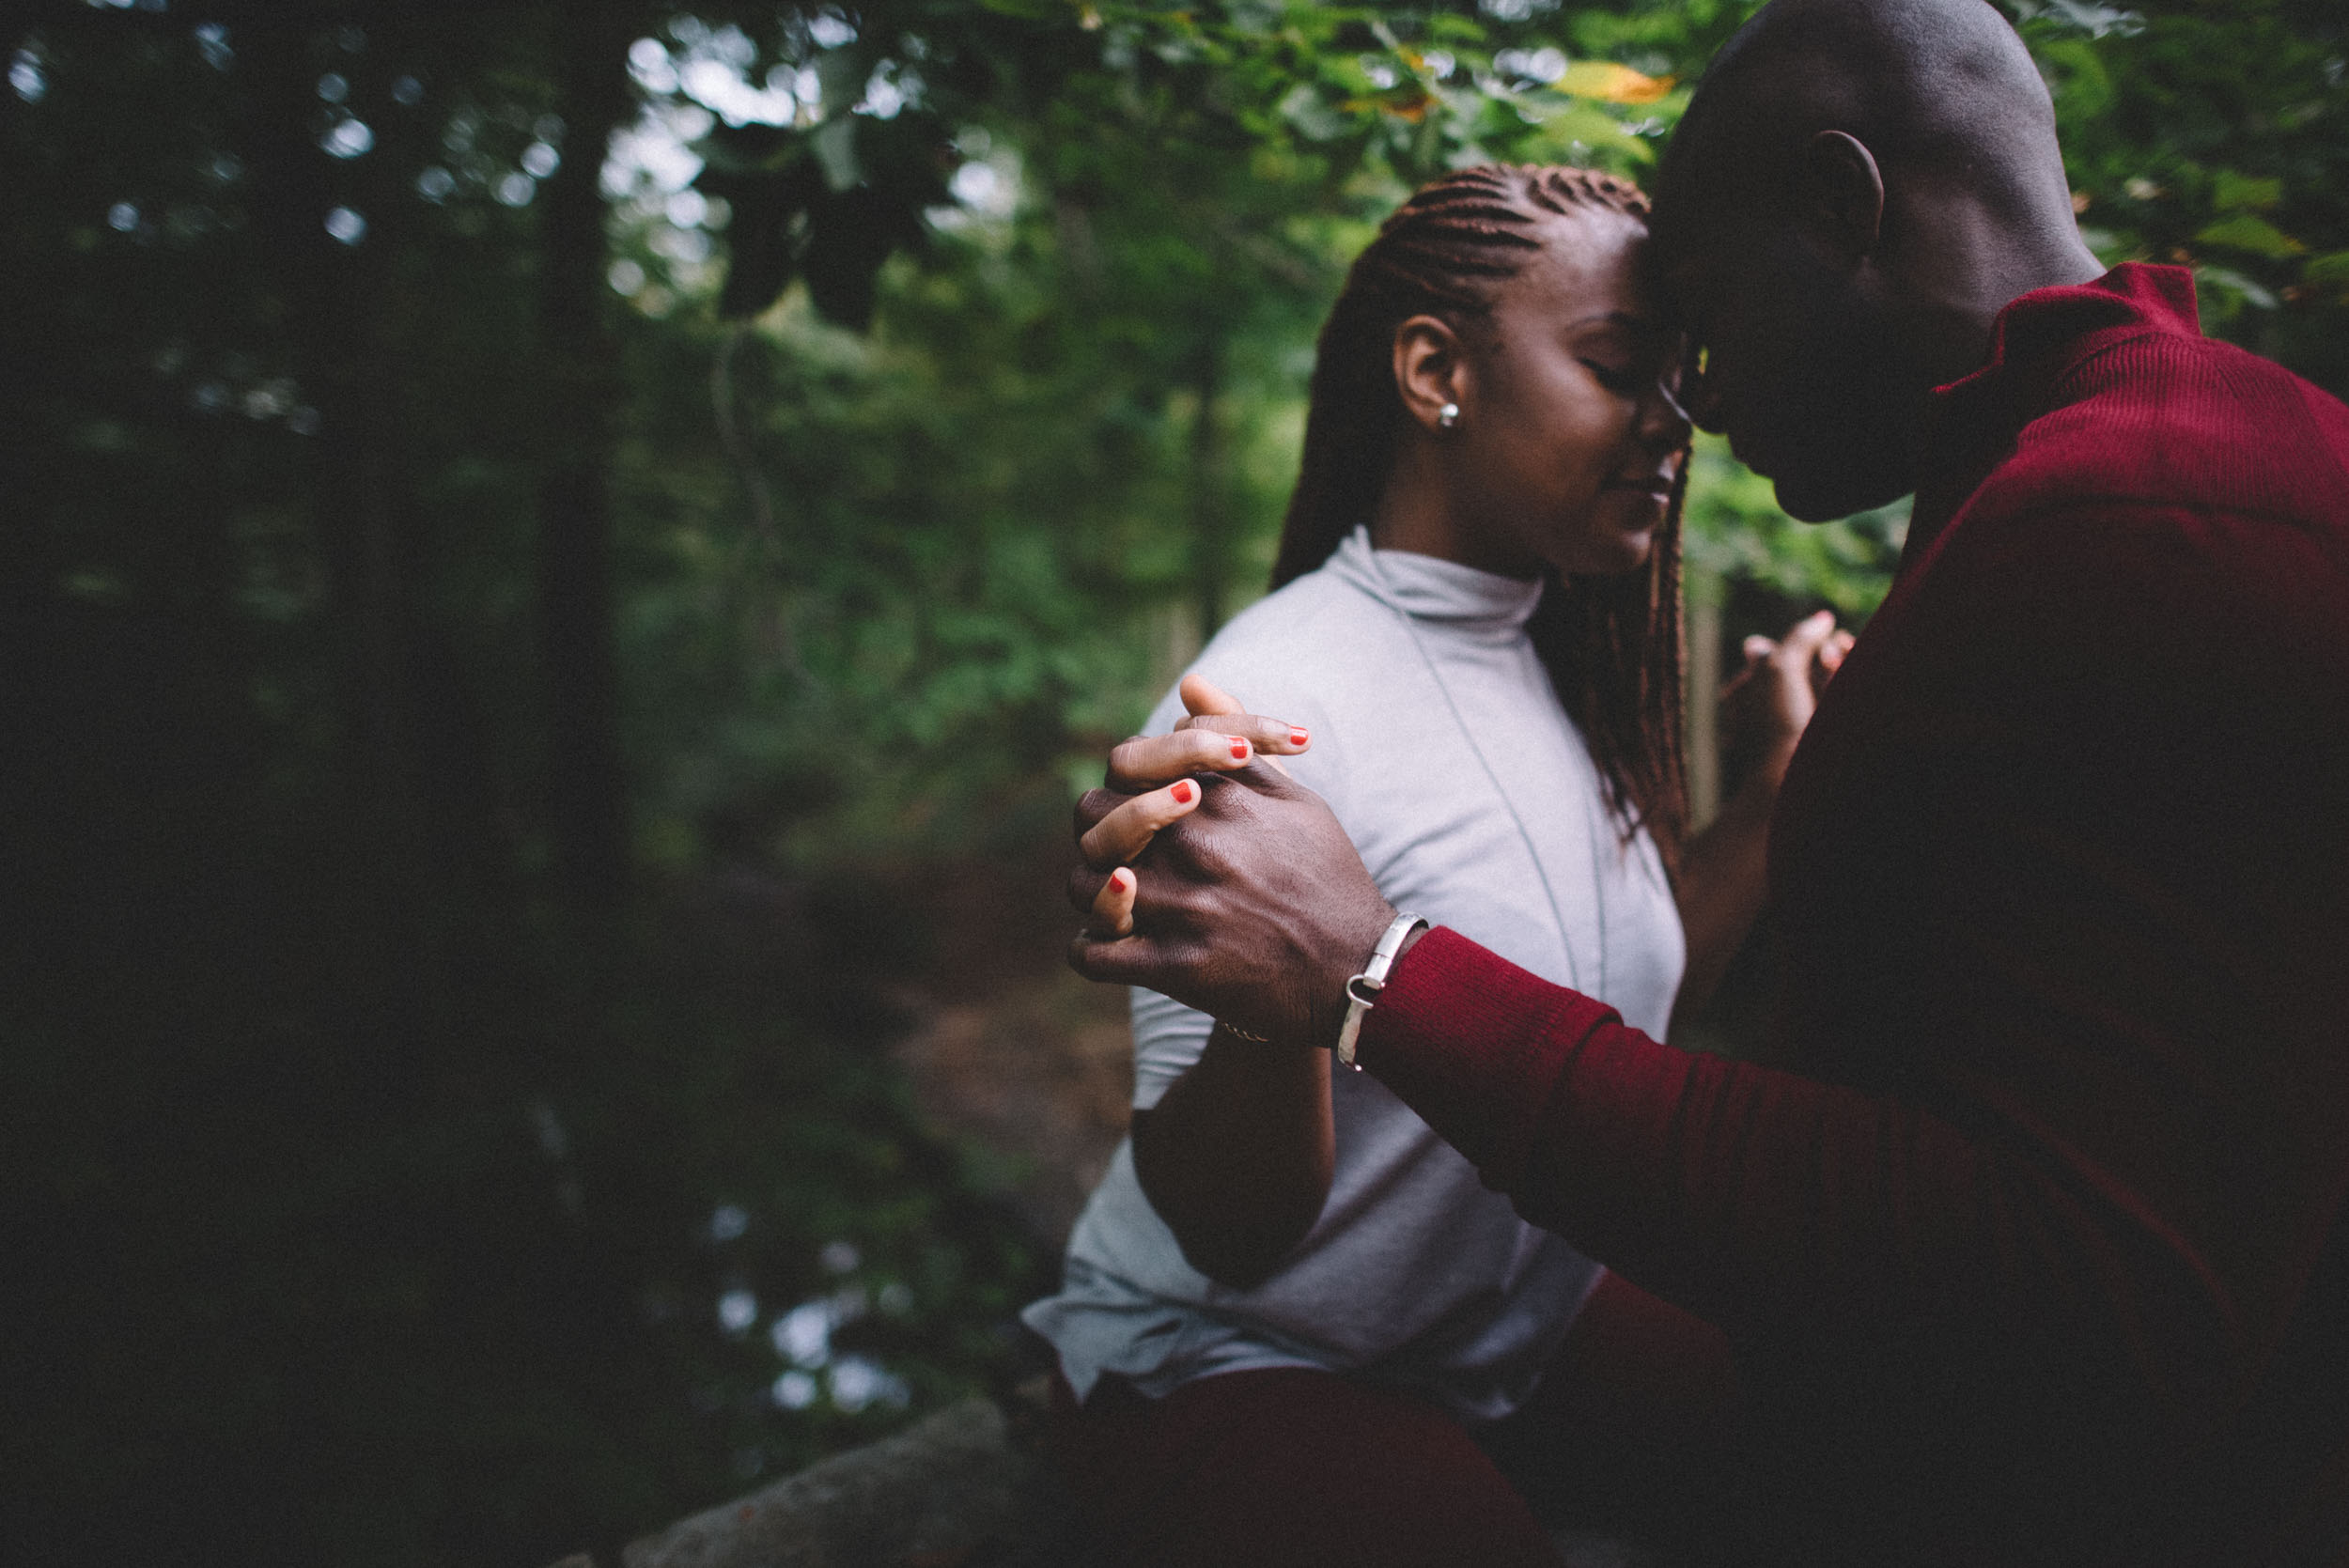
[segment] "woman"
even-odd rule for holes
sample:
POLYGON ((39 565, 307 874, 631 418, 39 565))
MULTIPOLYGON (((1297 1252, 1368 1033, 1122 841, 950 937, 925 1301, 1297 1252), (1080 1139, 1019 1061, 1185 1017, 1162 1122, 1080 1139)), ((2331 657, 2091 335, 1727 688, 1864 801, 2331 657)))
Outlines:
MULTIPOLYGON (((1762 834, 1782 762, 1809 712, 1808 667, 1841 656, 1830 623, 1816 617, 1767 652, 1772 755, 1711 830, 1687 844, 1679 734, 1678 521, 1689 424, 1671 395, 1677 345, 1638 274, 1645 201, 1630 184, 1580 169, 1486 167, 1460 172, 1415 194, 1357 261, 1320 339, 1304 453, 1270 595, 1218 634, 1181 691, 1202 714, 1143 746, 1192 752, 1203 773, 1278 753, 1330 802, 1390 898, 1543 974, 1596 994, 1659 1036, 1675 1002, 1716 980, 1760 903, 1762 834), (1236 716, 1218 685, 1296 724, 1236 716)), ((1576 1467, 1577 1433, 1611 1453, 1686 1434, 1618 1430, 1610 1409, 1680 1410, 1698 1427, 1718 1414, 1719 1338, 1522 1221, 1423 1123, 1372 1079, 1337 1070, 1327 1051, 1247 1041, 1159 996, 1137 992, 1135 1126, 1071 1237, 1064 1291, 1027 1312, 1061 1360, 1060 1447, 1072 1476, 1119 1537, 1152 1561, 1554 1564, 1557 1551, 1495 1455, 1544 1450, 1530 1468, 1553 1477, 1576 1467), (1671 1339, 1684 1389, 1610 1388, 1610 1335, 1671 1339)), ((1210 784, 1185 780, 1159 793, 1159 821, 1194 808, 1210 784)), ((1184 717, 1171 695, 1149 728, 1184 717)))

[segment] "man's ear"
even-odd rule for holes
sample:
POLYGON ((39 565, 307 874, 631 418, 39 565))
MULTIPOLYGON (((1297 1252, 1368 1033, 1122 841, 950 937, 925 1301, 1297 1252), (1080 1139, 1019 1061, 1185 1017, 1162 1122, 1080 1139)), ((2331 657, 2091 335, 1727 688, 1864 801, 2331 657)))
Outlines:
POLYGON ((1886 198, 1882 176, 1875 158, 1864 145, 1846 132, 1829 130, 1816 132, 1805 147, 1798 179, 1800 207, 1804 217, 1833 253, 1852 261, 1874 252, 1880 241, 1886 198))
POLYGON ((1445 406, 1464 407, 1469 378, 1459 336, 1450 324, 1433 315, 1417 315, 1399 323, 1393 335, 1392 368, 1398 394, 1408 414, 1430 435, 1448 428, 1441 417, 1445 406))

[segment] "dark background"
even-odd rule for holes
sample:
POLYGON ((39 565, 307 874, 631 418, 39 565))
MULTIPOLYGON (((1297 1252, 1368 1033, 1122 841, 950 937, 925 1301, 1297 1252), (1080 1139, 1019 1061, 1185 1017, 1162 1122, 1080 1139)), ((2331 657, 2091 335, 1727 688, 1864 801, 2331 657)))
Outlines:
MULTIPOLYGON (((1046 3, 782 6, 66 3, 8 9, 0 110, 0 1551, 10 1563, 533 1563, 616 1542, 1038 1364, 1010 1314, 1051 1280, 1060 1235, 1123 1118, 1122 1002, 1059 971, 1066 804, 1206 634, 1261 583, 1294 459, 1313 331, 1349 255, 1413 180, 1475 157, 1589 161, 1639 175, 1743 2, 1339 8, 1242 0, 1174 9, 1046 3)), ((2063 0, 2015 8, 2058 94, 2084 226, 2099 252, 2194 264, 2209 324, 2341 391, 2349 380, 2349 120, 2338 7, 2229 0, 2125 11, 2063 0)), ((1804 530, 1709 444, 1689 514, 1693 633, 1716 653, 1823 602, 1859 623, 1882 592, 1902 515, 1804 530)), ((1768 983, 1760 944, 1721 1005, 1680 1032, 1744 1049, 1768 983)))

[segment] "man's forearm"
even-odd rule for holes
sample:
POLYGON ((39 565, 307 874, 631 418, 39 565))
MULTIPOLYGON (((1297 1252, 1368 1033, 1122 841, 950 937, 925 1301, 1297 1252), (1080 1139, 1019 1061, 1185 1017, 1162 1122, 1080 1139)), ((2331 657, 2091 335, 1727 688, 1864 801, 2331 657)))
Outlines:
POLYGON ((1629 1029, 1605 1005, 1517 969, 1450 931, 1436 930, 1398 965, 1363 1033, 1361 1063, 1467 1156, 1525 1215, 1646 1288, 1722 1327, 1775 1332, 1793 1323, 1822 1330, 1955 1318, 2087 1336, 2139 1362, 2175 1365, 2180 1345, 2189 1357, 2221 1357, 2236 1334, 2199 1260, 2180 1252, 2159 1219, 2084 1194, 2084 1185, 1903 1102, 1789 1074, 1680 1050, 1629 1029))

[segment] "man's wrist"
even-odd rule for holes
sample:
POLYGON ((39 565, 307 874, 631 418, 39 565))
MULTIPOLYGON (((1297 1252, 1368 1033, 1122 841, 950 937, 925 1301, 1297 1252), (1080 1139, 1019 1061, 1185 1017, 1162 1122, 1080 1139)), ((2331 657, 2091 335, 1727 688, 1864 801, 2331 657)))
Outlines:
POLYGON ((1397 913, 1380 934, 1362 970, 1349 977, 1346 986, 1346 1006, 1334 1049, 1338 1064, 1357 1070, 1356 1047, 1363 1022, 1383 993, 1389 973, 1408 939, 1428 924, 1423 918, 1408 911, 1397 913))
POLYGON ((1349 978, 1360 972, 1377 941, 1394 918, 1397 910, 1381 899, 1344 915, 1342 925, 1329 931, 1320 970, 1311 973, 1310 1009, 1315 1027, 1308 1036, 1317 1048, 1328 1048, 1333 1042, 1346 1010, 1345 988, 1349 978))

